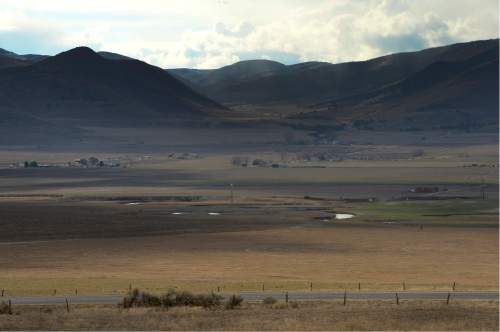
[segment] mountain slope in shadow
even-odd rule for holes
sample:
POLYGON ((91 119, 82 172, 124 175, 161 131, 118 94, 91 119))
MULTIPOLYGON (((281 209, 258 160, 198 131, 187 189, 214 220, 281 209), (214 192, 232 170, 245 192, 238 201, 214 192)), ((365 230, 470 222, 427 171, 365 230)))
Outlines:
MULTIPOLYGON (((435 62, 442 61, 452 62, 465 60, 487 50, 498 48, 498 40, 485 40, 426 49, 421 51, 395 54, 384 56, 366 61, 333 64, 325 62, 307 62, 287 66, 276 63, 265 71, 255 70, 245 61, 217 69, 209 70, 176 69, 168 71, 188 82, 193 87, 211 98, 225 104, 233 104, 244 103, 255 105, 270 103, 297 104, 306 105, 328 100, 340 98, 366 93, 401 80, 421 70, 435 62), (235 71, 241 71, 246 75, 233 75, 235 71)), ((255 60, 256 63, 266 64, 268 60, 255 60)))
POLYGON ((389 127, 409 130, 424 129, 461 129, 469 131, 473 129, 488 128, 495 130, 498 126, 499 92, 498 74, 499 70, 498 48, 491 48, 462 61, 438 61, 411 75, 399 81, 370 92, 341 99, 335 99, 317 104, 312 107, 316 111, 295 117, 304 121, 308 119, 340 119, 347 123, 352 123, 361 128, 384 128, 389 127))
POLYGON ((220 105, 194 91, 161 69, 137 60, 125 61, 108 60, 88 48, 80 47, 29 65, 4 69, 0 73, 0 91, 1 109, 20 112, 46 120, 62 120, 96 124, 111 123, 115 125, 137 124, 163 120, 199 118, 210 116, 210 112, 223 109, 220 105))

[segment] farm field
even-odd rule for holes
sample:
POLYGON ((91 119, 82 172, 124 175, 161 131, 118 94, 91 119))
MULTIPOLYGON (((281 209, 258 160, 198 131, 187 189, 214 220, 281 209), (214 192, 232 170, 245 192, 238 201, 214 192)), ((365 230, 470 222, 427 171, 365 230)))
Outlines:
MULTIPOLYGON (((341 161, 308 163, 294 159, 298 151, 287 152, 287 156, 276 150, 262 150, 247 154, 252 158, 264 158, 289 164, 288 168, 240 167, 230 164, 236 153, 206 153, 190 159, 176 159, 159 152, 146 154, 95 153, 99 157, 121 161, 126 167, 97 169, 57 167, 0 169, 0 247, 10 254, 0 257, 0 286, 10 295, 74 294, 125 294, 131 285, 153 292, 174 288, 206 292, 219 288, 233 292, 248 290, 308 290, 312 281, 316 290, 340 290, 357 288, 359 283, 367 290, 400 290, 403 286, 410 290, 449 290, 455 282, 457 290, 498 290, 498 170, 496 145, 465 144, 461 146, 377 146, 377 151, 403 152, 424 149, 423 156, 391 160, 348 159, 341 161), (438 193, 419 193, 410 190, 419 187, 439 187, 438 193), (335 219, 336 214, 353 214, 354 218, 342 220, 335 219)), ((14 154, 7 151, 0 153, 0 162, 5 165, 35 159, 45 163, 61 163, 92 153, 39 152, 21 151, 14 154)), ((354 145, 366 157, 373 153, 354 145)))

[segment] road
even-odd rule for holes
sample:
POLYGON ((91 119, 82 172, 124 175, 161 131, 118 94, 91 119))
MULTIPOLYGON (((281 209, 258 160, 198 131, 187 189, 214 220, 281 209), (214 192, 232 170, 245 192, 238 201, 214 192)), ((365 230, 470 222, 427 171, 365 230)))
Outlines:
MULTIPOLYGON (((94 303, 104 304, 117 303, 123 301, 123 295, 76 295, 71 296, 10 296, 0 297, 0 302, 6 302, 10 300, 12 304, 48 305, 57 304, 64 304, 67 298, 69 303, 77 304, 94 303)), ((344 292, 288 292, 288 299, 291 301, 311 301, 334 300, 343 300, 344 292)), ((450 292, 450 300, 499 300, 499 292, 470 291, 472 292, 450 292)), ((346 295, 347 300, 389 300, 396 299, 396 292, 347 292, 346 295)), ((436 300, 446 300, 449 292, 420 292, 406 291, 397 293, 400 300, 415 300, 419 299, 436 300)), ((270 296, 280 300, 285 300, 285 292, 243 292, 239 294, 247 301, 260 301, 265 298, 270 296)), ((227 297, 231 294, 222 294, 223 296, 227 297)))

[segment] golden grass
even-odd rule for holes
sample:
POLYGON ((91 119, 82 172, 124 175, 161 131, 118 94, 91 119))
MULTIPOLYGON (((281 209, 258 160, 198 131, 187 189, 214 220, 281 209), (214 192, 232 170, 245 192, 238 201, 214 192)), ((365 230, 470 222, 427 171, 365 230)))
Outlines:
POLYGON ((453 282, 457 282, 457 290, 478 289, 498 289, 498 234, 495 228, 426 228, 422 231, 415 227, 390 227, 302 228, 298 227, 251 231, 172 235, 126 238, 58 240, 34 242, 2 243, 1 248, 10 254, 0 257, 0 285, 12 294, 51 294, 55 287, 62 293, 72 293, 76 287, 83 293, 124 293, 130 284, 151 291, 161 291, 174 287, 198 291, 209 291, 221 286, 227 291, 259 290, 264 282, 267 289, 305 290, 312 281, 316 290, 354 288, 361 281, 363 289, 401 289, 403 280, 409 289, 447 290, 453 282))
MULTIPOLYGON (((228 204, 228 183, 235 183, 235 203, 260 204, 264 207, 262 215, 254 216, 247 209, 243 217, 221 216, 227 226, 255 218, 255 224, 269 223, 269 229, 248 229, 229 232, 225 229, 199 231, 200 224, 210 226, 210 220, 200 218, 192 229, 181 229, 187 234, 147 236, 147 229, 127 238, 112 238, 113 234, 100 234, 110 238, 58 240, 0 243, 0 250, 8 254, 0 256, 0 287, 12 294, 52 294, 54 288, 60 293, 71 294, 78 287, 80 294, 123 293, 130 284, 151 291, 163 291, 174 286, 195 291, 209 291, 221 286, 226 291, 260 290, 264 282, 267 289, 307 290, 310 281, 314 283, 315 289, 336 290, 355 288, 360 281, 364 289, 399 290, 404 280, 408 289, 446 290, 456 281, 458 290, 475 289, 498 289, 498 227, 474 227, 474 223, 494 225, 496 216, 423 217, 399 215, 393 218, 414 222, 431 221, 460 224, 461 227, 426 227, 421 231, 416 227, 401 225, 385 226, 381 223, 336 227, 314 221, 315 212, 273 214, 264 208, 276 204, 294 204, 301 207, 316 206, 319 202, 300 200, 305 195, 359 197, 380 189, 369 184, 405 184, 392 191, 374 193, 382 198, 406 192, 411 184, 467 183, 478 184, 483 176, 486 183, 498 183, 498 168, 457 167, 463 163, 496 161, 498 154, 497 144, 463 147, 424 147, 426 154, 415 160, 377 161, 349 161, 329 164, 332 168, 316 169, 301 169, 237 168, 230 165, 231 154, 208 155, 202 159, 177 161, 169 160, 166 153, 152 154, 153 158, 134 163, 130 169, 54 171, 34 170, 12 170, 2 176, 1 194, 64 194, 66 198, 86 196, 211 195, 216 197, 201 204, 228 204), (287 221, 276 226, 272 222, 275 217, 287 221), (347 185, 333 187, 335 183, 347 185)), ((118 223, 126 219, 139 224, 156 212, 160 221, 169 221, 170 211, 165 209, 179 203, 151 203, 132 208, 109 202, 81 202, 84 209, 104 214, 95 225, 104 225, 111 219, 118 223), (138 217, 134 220, 129 216, 135 213, 138 217)), ((61 162, 89 156, 94 153, 57 153, 0 151, 0 164, 33 159, 50 162, 61 162)), ((360 212, 356 220, 381 221, 394 211, 386 208, 370 211, 359 205, 322 202, 330 208, 360 212)), ((4 198, 0 200, 5 207, 21 200, 49 206, 69 204, 54 198, 4 198)), ((280 153, 262 152, 253 155, 278 159, 280 153)), ((480 193, 478 185, 464 188, 471 196, 480 193)), ((23 210, 23 217, 36 220, 43 214, 29 214, 23 210)), ((94 154, 99 157, 121 157, 117 154, 94 154)), ((385 146, 375 148, 390 151, 399 147, 385 146)), ((61 220, 78 221, 73 215, 65 219, 57 215, 61 220)), ((129 154, 126 158, 137 159, 141 154, 129 154)), ((11 216, 6 214, 1 216, 5 220, 11 216)), ((403 147, 410 151, 417 147, 403 147)))
POLYGON ((185 307, 168 309, 148 308, 121 309, 116 306, 90 305, 70 306, 70 313, 66 312, 65 306, 14 306, 14 315, 0 315, 0 330, 158 330, 455 330, 473 331, 478 330, 498 330, 498 301, 472 301, 455 302, 447 305, 442 301, 401 301, 400 305, 385 301, 353 301, 344 306, 339 302, 296 303, 287 305, 282 302, 272 306, 257 304, 244 304, 242 308, 234 310, 209 310, 198 308, 185 307))

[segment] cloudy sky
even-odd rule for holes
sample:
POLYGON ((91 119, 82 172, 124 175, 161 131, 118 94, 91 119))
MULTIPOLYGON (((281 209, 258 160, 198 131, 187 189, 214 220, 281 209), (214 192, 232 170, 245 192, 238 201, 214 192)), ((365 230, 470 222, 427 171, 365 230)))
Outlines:
POLYGON ((54 54, 76 46, 86 45, 96 50, 112 51, 134 57, 165 68, 183 67, 202 68, 215 68, 245 59, 272 59, 287 64, 313 60, 339 62, 367 59, 386 54, 479 39, 498 38, 499 0, 133 0, 0 0, 0 47, 18 53, 54 54))

